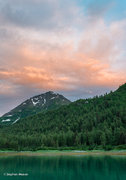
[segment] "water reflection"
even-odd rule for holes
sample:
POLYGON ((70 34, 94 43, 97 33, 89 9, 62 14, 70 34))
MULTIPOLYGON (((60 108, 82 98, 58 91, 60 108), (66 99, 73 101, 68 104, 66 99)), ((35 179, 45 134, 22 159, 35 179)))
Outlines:
POLYGON ((52 157, 48 156, 42 157, 32 157, 20 156, 17 156, 13 157, 0 157, 0 180, 17 180, 21 179, 34 180, 83 180, 81 179, 88 180, 126 180, 126 157, 98 156, 58 156, 52 157), (30 174, 27 176, 10 176, 2 175, 5 173, 24 173, 30 174))

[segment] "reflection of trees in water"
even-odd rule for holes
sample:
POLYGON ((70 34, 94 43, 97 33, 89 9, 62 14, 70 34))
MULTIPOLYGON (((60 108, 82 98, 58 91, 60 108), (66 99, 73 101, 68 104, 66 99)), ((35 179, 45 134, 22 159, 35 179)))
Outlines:
POLYGON ((126 179, 126 175, 125 171, 126 165, 126 158, 122 157, 100 156, 69 156, 56 156, 52 157, 48 156, 42 157, 36 157, 16 156, 14 157, 8 157, 0 158, 0 174, 2 174, 6 172, 11 173, 18 173, 20 172, 24 173, 28 173, 29 175, 30 180, 34 178, 38 180, 42 178, 45 180, 48 179, 57 179, 55 180, 63 179, 65 180, 70 179, 74 179, 79 180, 77 179, 96 180, 106 180, 112 179, 110 180, 122 179, 120 180, 126 179))

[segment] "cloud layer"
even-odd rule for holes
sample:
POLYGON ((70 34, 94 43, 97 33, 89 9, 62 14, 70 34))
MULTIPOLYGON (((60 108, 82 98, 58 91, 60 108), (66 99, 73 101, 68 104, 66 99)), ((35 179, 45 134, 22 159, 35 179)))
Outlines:
MULTIPOLYGON (((126 19, 117 20, 107 23, 104 17, 106 13, 109 11, 113 3, 99 4, 95 6, 91 4, 87 6, 87 9, 77 4, 77 1, 47 0, 18 0, 7 0, 3 1, 0 1, 0 38, 2 43, 0 45, 0 88, 1 86, 0 96, 1 104, 8 104, 9 108, 18 104, 22 97, 27 97, 40 92, 51 90, 61 92, 67 96, 76 99, 78 98, 92 96, 114 88, 125 82, 126 76, 125 68, 126 66, 125 58, 126 26, 126 19), (19 99, 16 104, 13 99, 19 99), (12 106, 7 102, 11 102, 12 106)), ((3 107, 1 107, 1 113, 7 110, 3 107)))

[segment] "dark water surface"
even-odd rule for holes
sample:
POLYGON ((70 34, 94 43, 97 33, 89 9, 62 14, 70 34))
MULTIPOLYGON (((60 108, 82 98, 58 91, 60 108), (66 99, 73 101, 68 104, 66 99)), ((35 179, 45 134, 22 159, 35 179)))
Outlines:
POLYGON ((45 157, 39 156, 30 156, 32 157, 24 156, 15 156, 13 157, 0 157, 0 180, 21 180, 25 179, 30 180, 126 180, 126 156, 51 156, 43 156, 45 157))

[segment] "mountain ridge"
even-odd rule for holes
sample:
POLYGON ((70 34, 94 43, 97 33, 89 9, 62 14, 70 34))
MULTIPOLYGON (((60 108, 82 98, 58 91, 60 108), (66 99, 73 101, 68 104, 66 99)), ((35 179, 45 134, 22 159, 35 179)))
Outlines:
POLYGON ((9 125, 9 124, 13 124, 22 119, 29 116, 36 114, 40 112, 45 112, 49 110, 52 110, 58 108, 63 105, 68 105, 70 102, 70 100, 69 100, 62 95, 61 95, 57 93, 52 92, 54 91, 49 91, 47 92, 42 94, 36 95, 26 100, 10 111, 6 113, 0 118, 1 122, 1 123, 9 125))

